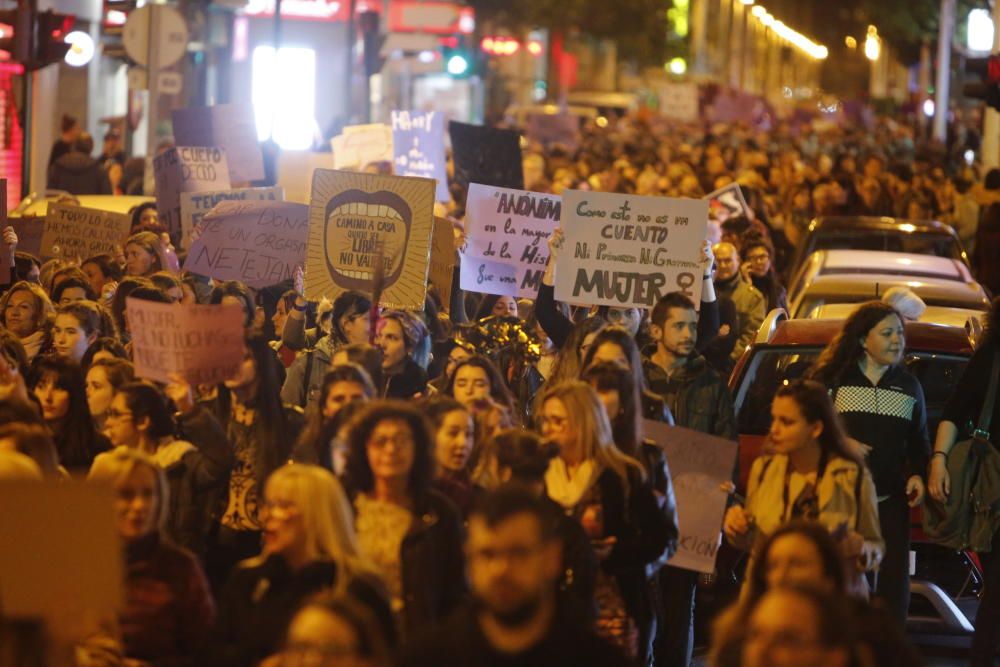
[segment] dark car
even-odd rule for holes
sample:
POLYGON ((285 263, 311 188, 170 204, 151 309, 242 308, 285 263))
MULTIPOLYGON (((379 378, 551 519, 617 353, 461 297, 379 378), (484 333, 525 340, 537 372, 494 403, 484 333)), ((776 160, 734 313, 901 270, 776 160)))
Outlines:
POLYGON ((816 218, 810 223, 789 267, 789 275, 793 275, 808 257, 816 250, 834 249, 875 250, 938 256, 961 260, 968 266, 969 259, 954 229, 941 222, 870 216, 835 216, 816 218))

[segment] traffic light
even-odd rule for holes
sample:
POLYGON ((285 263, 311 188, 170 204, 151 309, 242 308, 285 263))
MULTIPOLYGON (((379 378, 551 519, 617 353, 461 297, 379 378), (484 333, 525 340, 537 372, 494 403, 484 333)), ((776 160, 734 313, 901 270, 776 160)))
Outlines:
POLYGON ((75 16, 62 14, 48 10, 37 14, 37 38, 35 52, 31 69, 37 69, 62 61, 72 46, 64 41, 75 23, 75 16))
POLYGON ((988 57, 978 58, 971 58, 966 61, 965 69, 967 73, 980 75, 984 82, 966 84, 963 88, 963 96, 982 100, 993 109, 1000 110, 1000 55, 993 55, 988 57))
POLYGON ((103 0, 103 14, 101 28, 102 35, 101 40, 101 52, 107 57, 126 59, 126 53, 122 37, 124 26, 130 14, 137 6, 137 0, 103 0))
POLYGON ((12 26, 14 34, 0 38, 0 50, 9 52, 13 61, 21 64, 26 71, 38 69, 54 63, 62 61, 71 46, 63 41, 75 22, 75 16, 56 13, 50 10, 43 12, 35 12, 28 8, 22 7, 21 9, 0 11, 0 22, 12 26))
POLYGON ((31 30, 31 17, 30 12, 24 12, 14 9, 0 11, 0 23, 9 26, 10 30, 5 30, 0 40, 0 51, 4 51, 10 54, 10 59, 18 63, 27 63, 31 58, 31 43, 29 38, 31 30))
POLYGON ((475 69, 475 63, 474 56, 466 43, 464 36, 453 36, 444 38, 440 41, 442 54, 446 72, 454 78, 459 79, 467 78, 472 75, 475 69))

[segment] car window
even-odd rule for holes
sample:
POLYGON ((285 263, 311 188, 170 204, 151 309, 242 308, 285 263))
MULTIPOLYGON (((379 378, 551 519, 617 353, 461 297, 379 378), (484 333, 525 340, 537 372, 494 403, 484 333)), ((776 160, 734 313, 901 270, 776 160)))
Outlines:
POLYGON ((811 251, 826 249, 848 249, 884 251, 938 256, 962 260, 961 249, 952 237, 944 234, 922 233, 900 233, 863 229, 857 231, 845 230, 815 234, 811 251))
MULTIPOLYGON (((773 396, 780 385, 802 377, 819 356, 821 348, 809 348, 798 346, 761 348, 754 351, 746 366, 746 370, 734 393, 740 435, 766 435, 770 427, 770 409, 773 396)), ((916 352, 907 355, 904 362, 907 369, 917 377, 924 390, 928 416, 928 424, 932 438, 943 409, 969 359, 958 355, 948 355, 916 352)))

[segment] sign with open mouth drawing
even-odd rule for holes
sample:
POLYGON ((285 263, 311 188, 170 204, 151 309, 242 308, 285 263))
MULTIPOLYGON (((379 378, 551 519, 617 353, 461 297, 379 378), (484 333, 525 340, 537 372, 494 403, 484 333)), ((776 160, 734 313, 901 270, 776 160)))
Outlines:
POLYGON ((380 305, 390 308, 421 310, 424 305, 433 221, 435 180, 425 178, 390 176, 321 169, 314 173, 310 210, 310 226, 306 265, 306 298, 318 301, 323 295, 332 300, 342 293, 351 289, 371 296, 380 267, 382 277, 380 305))

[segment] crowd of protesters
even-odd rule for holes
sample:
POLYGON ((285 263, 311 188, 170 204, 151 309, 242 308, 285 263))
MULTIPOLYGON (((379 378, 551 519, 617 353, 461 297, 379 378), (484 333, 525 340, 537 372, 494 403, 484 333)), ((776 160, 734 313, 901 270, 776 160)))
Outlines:
MULTIPOLYGON (((378 310, 367 293, 348 292, 316 304, 303 297, 302 276, 262 290, 179 272, 179 254, 148 203, 133 211, 133 232, 117 255, 48 262, 16 250, 15 233, 4 229, 3 250, 11 253, 12 273, 0 299, 0 477, 57 481, 79 476, 115 488, 115 525, 124 555, 125 606, 73 650, 78 665, 342 665, 372 667, 435 665, 690 665, 698 615, 715 617, 710 662, 716 666, 860 666, 921 664, 903 636, 908 600, 909 508, 949 493, 946 454, 982 405, 1000 318, 995 306, 984 339, 950 403, 932 451, 922 388, 902 364, 905 315, 884 301, 860 305, 805 379, 782 386, 773 401, 769 448, 752 466, 745 498, 720 487, 731 498, 719 533, 750 556, 741 594, 729 609, 696 609, 697 573, 665 563, 678 547, 678 511, 664 451, 642 431, 647 419, 736 440, 737 426, 727 377, 770 309, 784 307, 787 263, 811 219, 819 215, 893 215, 951 223, 971 251, 977 276, 994 294, 1000 287, 1000 173, 941 162, 904 126, 884 118, 867 131, 782 124, 764 133, 737 126, 679 127, 640 113, 584 129, 579 147, 529 145, 524 158, 525 187, 542 193, 582 189, 696 198, 736 181, 754 214, 711 223, 703 248, 701 304, 675 291, 650 308, 571 308, 555 300, 553 285, 563 238, 558 230, 549 240, 550 262, 534 301, 462 292, 456 274, 451 294, 429 285, 424 311, 378 310), (242 365, 235 376, 216 386, 191 386, 179 375, 164 385, 135 377, 126 297, 161 303, 235 303, 241 307, 246 331, 242 365), (906 409, 891 418, 857 407, 857 391, 891 383, 906 409)), ((989 665, 1000 624, 1000 563, 988 563, 973 664, 989 665)), ((70 124, 51 173, 60 175, 82 150, 70 124)), ((463 246, 461 193, 445 211, 454 222, 456 253, 463 246)))

